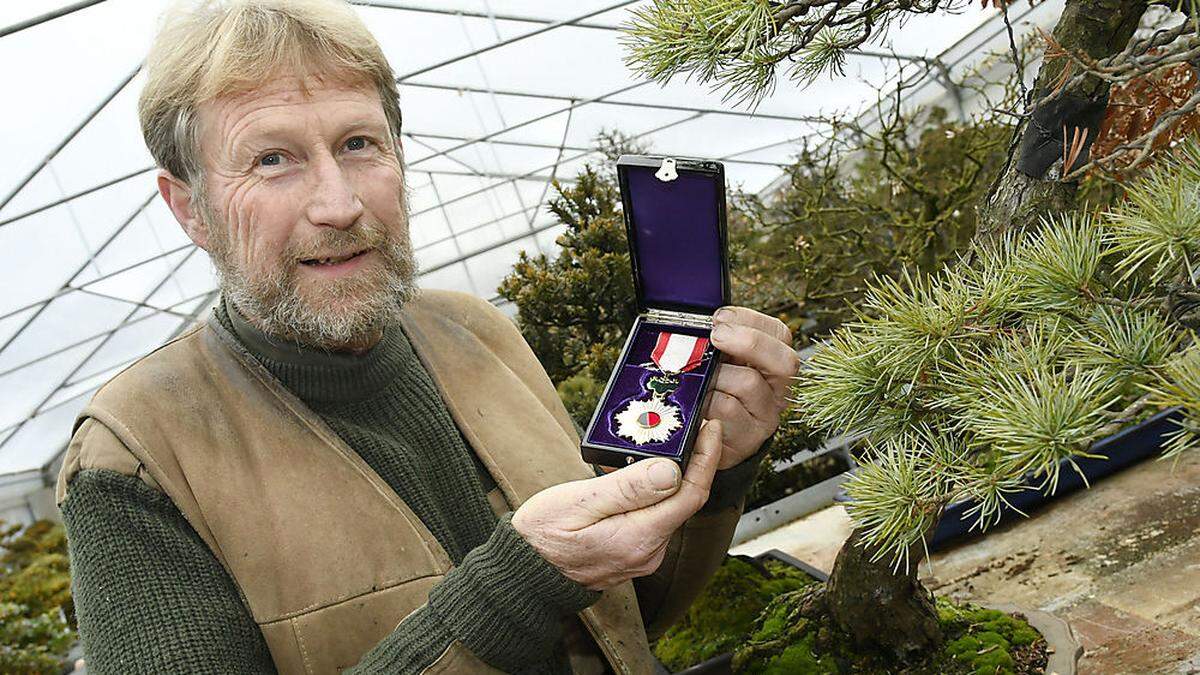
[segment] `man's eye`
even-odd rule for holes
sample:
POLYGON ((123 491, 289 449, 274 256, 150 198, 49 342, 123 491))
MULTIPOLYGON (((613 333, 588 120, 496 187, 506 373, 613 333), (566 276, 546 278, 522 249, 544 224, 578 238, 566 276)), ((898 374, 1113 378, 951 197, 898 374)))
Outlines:
POLYGON ((360 137, 354 137, 348 140, 345 145, 347 150, 354 151, 365 149, 369 142, 365 137, 358 136, 360 137))
POLYGON ((261 166, 277 166, 281 164, 283 159, 281 153, 275 152, 266 154, 259 158, 258 164, 261 166))

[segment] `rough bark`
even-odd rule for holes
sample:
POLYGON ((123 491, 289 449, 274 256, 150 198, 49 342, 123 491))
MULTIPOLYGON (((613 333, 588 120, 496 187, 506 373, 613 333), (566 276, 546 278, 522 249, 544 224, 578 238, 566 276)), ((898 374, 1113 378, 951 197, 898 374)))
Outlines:
POLYGON ((851 636, 857 648, 864 650, 877 650, 901 660, 939 646, 943 639, 932 596, 917 579, 917 568, 921 555, 911 557, 908 572, 899 574, 893 572, 890 558, 872 562, 872 552, 862 545, 858 533, 854 532, 839 552, 826 588, 826 602, 830 613, 840 628, 851 636))
MULTIPOLYGON (((1075 208, 1077 183, 1057 180, 1062 173, 1061 160, 1044 176, 1036 179, 1017 170, 1016 163, 1020 141, 1029 128, 1024 121, 1015 129, 1007 160, 979 211, 977 240, 986 241, 1010 230, 1027 230, 1036 227, 1043 216, 1066 212, 1075 208)), ((1147 0, 1068 0, 1053 34, 1056 41, 1066 49, 1097 59, 1111 56, 1126 48, 1148 6, 1147 0)), ((1065 58, 1043 62, 1031 93, 1034 102, 1050 92, 1066 66, 1065 58)), ((1095 101, 1104 100, 1108 93, 1108 84, 1097 78, 1087 78, 1080 84, 1063 93, 1095 101)))

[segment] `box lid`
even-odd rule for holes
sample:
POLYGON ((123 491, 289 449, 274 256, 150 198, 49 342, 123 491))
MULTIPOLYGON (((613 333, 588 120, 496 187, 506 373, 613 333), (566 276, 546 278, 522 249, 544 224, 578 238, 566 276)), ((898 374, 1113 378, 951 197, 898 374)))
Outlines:
POLYGON ((719 161, 637 155, 621 155, 617 167, 639 310, 658 309, 707 314, 730 302, 726 236, 726 215, 724 169, 719 161))

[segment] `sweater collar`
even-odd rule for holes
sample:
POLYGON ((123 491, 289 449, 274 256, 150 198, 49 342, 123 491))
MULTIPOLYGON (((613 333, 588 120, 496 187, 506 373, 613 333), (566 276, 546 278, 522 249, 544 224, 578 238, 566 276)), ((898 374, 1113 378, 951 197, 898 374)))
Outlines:
POLYGON ((416 357, 406 336, 398 324, 387 326, 380 341, 362 355, 324 350, 267 334, 252 324, 225 298, 216 307, 217 318, 230 329, 247 350, 288 389, 308 405, 333 405, 351 403, 369 398, 378 393, 398 376, 416 365, 416 357))

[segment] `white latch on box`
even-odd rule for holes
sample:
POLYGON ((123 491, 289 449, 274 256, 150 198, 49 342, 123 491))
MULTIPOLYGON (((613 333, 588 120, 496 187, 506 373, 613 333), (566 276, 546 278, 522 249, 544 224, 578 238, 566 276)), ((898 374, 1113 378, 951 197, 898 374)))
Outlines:
POLYGON ((674 159, 670 158, 664 158, 660 168, 655 174, 655 177, 662 182, 669 182, 675 180, 678 176, 676 169, 676 163, 674 159))

